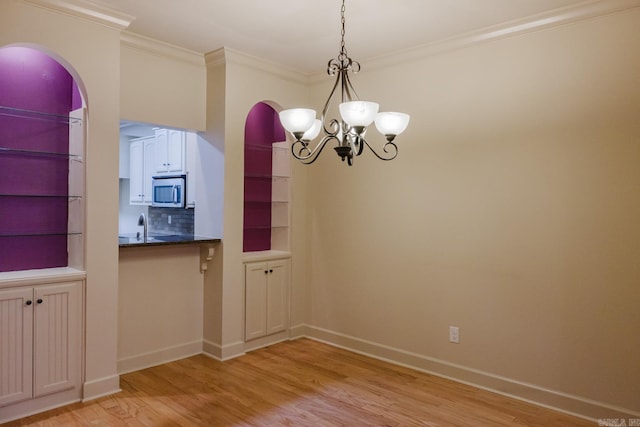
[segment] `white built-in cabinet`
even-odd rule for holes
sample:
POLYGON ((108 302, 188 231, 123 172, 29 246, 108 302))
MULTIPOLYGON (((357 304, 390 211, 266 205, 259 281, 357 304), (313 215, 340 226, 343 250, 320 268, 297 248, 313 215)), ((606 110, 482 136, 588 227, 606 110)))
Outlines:
POLYGON ((76 388, 81 387, 82 359, 82 321, 83 281, 75 281, 54 284, 8 288, 0 289, 0 407, 14 403, 76 388))
POLYGON ((181 175, 185 173, 185 132, 183 131, 168 129, 155 129, 156 146, 155 165, 155 170, 157 174, 181 175))
POLYGON ((130 164, 130 203, 138 205, 150 205, 152 201, 152 178, 155 174, 155 170, 156 140, 154 136, 139 138, 130 140, 130 154, 129 158, 130 164))
POLYGON ((245 263, 245 340, 247 341, 284 331, 288 328, 289 318, 289 281, 290 263, 289 259, 277 259, 273 260, 245 263))

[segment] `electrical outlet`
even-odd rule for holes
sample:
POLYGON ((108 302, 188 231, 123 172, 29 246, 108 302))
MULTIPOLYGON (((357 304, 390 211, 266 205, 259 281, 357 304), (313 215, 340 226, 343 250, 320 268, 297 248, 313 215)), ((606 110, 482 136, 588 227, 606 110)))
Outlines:
POLYGON ((172 222, 172 216, 170 215, 168 215, 168 224, 171 224, 172 222))
POLYGON ((459 343, 459 328, 455 326, 450 326, 449 329, 449 341, 452 343, 459 343))

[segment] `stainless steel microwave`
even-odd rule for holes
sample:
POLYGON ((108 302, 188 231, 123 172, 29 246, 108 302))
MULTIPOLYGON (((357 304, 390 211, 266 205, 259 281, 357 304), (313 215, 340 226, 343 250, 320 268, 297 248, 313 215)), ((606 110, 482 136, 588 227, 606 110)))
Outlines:
POLYGON ((152 202, 151 206, 156 207, 164 207, 185 208, 185 192, 186 188, 185 181, 185 176, 161 176, 159 177, 153 177, 152 186, 152 202))

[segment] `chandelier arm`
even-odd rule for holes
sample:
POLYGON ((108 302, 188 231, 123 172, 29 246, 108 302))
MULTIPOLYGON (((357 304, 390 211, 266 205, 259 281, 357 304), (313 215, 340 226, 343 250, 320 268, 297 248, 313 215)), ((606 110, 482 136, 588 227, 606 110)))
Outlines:
MULTIPOLYGON (((344 93, 346 93, 346 100, 343 96, 342 102, 351 101, 360 99, 355 89, 352 84, 349 75, 345 70, 343 77, 344 81, 344 93)), ((357 62, 353 62, 354 64, 358 64, 358 69, 359 71, 359 65, 357 62)), ((358 72, 353 70, 354 74, 358 72)))
POLYGON ((339 140, 335 136, 331 135, 327 135, 315 146, 313 150, 309 150, 307 142, 301 141, 296 141, 292 144, 291 148, 292 154, 295 158, 301 161, 305 164, 310 164, 314 162, 318 157, 324 148, 331 139, 339 140), (296 148, 298 144, 303 145, 296 154, 296 148), (305 150, 309 154, 302 154, 305 150))
POLYGON ((364 146, 362 142, 363 138, 362 136, 352 133, 347 134, 349 135, 348 139, 354 156, 358 156, 363 152, 363 148, 364 146))
MULTIPOLYGON (((333 119, 329 121, 329 123, 326 122, 329 108, 330 108, 331 102, 336 92, 338 86, 341 80, 341 73, 338 73, 335 80, 333 87, 325 103, 324 107, 322 111, 321 120, 323 127, 324 133, 331 136, 336 136, 340 130, 340 126, 337 120, 333 119)), ((335 59, 329 62, 331 66, 332 61, 336 61, 335 59)))
POLYGON ((359 155, 361 152, 361 144, 358 144, 358 137, 356 136, 348 136, 347 139, 349 144, 351 148, 351 153, 355 156, 359 155))
POLYGON ((397 145, 393 142, 387 141, 383 146, 383 150, 385 153, 389 153, 388 146, 391 146, 393 149, 391 153, 390 157, 384 157, 377 152, 366 140, 363 136, 361 139, 361 143, 367 146, 376 157, 381 160, 387 161, 392 160, 396 158, 398 154, 398 150, 397 145))

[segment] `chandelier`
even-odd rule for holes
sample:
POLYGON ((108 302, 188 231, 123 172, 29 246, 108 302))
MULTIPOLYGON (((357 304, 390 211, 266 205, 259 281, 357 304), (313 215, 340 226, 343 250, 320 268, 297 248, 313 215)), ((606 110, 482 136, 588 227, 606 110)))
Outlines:
POLYGON ((358 73, 361 65, 349 57, 345 45, 345 0, 343 0, 341 11, 341 48, 338 56, 328 62, 327 73, 331 77, 335 76, 335 82, 323 109, 320 120, 316 118, 316 111, 304 108, 297 108, 280 111, 279 116, 283 127, 293 135, 295 140, 291 147, 293 156, 305 164, 311 164, 316 160, 329 141, 338 143, 334 150, 351 167, 354 157, 362 154, 366 145, 378 159, 387 161, 395 158, 399 152, 393 139, 407 128, 409 121, 409 115, 397 112, 378 112, 379 104, 360 100, 350 81, 349 72, 358 73), (386 140, 381 153, 375 150, 365 138, 367 127, 373 123, 386 140), (329 106, 340 87, 341 101, 339 108, 341 120, 327 118, 329 106), (323 130, 323 135, 318 143, 312 146, 312 142, 323 130))

